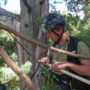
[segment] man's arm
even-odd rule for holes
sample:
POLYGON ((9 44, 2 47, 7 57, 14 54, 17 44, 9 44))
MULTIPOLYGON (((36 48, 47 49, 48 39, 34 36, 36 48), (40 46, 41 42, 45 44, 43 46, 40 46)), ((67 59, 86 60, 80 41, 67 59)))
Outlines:
POLYGON ((80 62, 82 63, 80 64, 90 65, 90 60, 84 60, 80 62))
POLYGON ((71 69, 77 73, 81 75, 83 75, 90 76, 90 60, 84 60, 80 63, 83 65, 78 65, 70 62, 66 62, 62 63, 61 62, 55 63, 51 66, 51 70, 58 72, 59 71, 62 69, 70 68, 71 69))
MULTIPOLYGON (((84 60, 81 58, 79 58, 79 60, 81 63, 81 65, 74 64, 72 63, 68 64, 68 67, 74 71, 81 75, 86 75, 90 76, 90 59, 88 60, 84 60)), ((78 43, 77 50, 77 54, 85 55, 86 56, 90 56, 90 52, 88 46, 84 43, 81 41, 78 43)))
POLYGON ((81 63, 83 65, 72 64, 74 63, 68 63, 67 67, 68 67, 79 74, 82 75, 90 76, 90 60, 85 60, 81 61, 81 63))

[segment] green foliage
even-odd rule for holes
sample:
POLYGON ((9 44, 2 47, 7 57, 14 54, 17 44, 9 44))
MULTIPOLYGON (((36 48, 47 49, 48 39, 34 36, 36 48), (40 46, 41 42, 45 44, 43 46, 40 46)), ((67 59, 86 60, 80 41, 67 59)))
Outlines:
POLYGON ((44 18, 39 16, 36 18, 35 25, 39 27, 40 27, 42 23, 43 19, 44 18))
MULTIPOLYGON (((16 43, 13 37, 11 37, 8 33, 8 32, 2 30, 2 32, 0 29, 0 44, 5 50, 12 59, 16 59, 17 57, 16 52, 15 54, 16 43)), ((5 62, 0 58, 0 64, 5 62)))
POLYGON ((10 58, 15 59, 17 58, 17 55, 14 51, 10 56, 10 58))
POLYGON ((49 77, 47 81, 45 79, 43 82, 41 87, 39 88, 42 90, 58 90, 60 87, 55 84, 54 80, 49 77))
POLYGON ((83 9, 84 5, 84 0, 63 0, 66 1, 66 4, 69 11, 74 12, 72 11, 76 12, 81 11, 83 9))
POLYGON ((89 20, 90 22, 90 3, 87 3, 87 1, 84 3, 86 3, 84 9, 85 14, 85 18, 89 20))
POLYGON ((56 11, 56 5, 65 3, 69 12, 75 12, 76 15, 78 13, 76 12, 83 11, 85 4, 85 0, 49 0, 50 11, 56 11))
POLYGON ((53 80, 51 75, 54 75, 48 71, 46 71, 46 72, 43 76, 43 80, 42 84, 40 88, 42 90, 57 90, 61 88, 59 86, 55 84, 54 80, 55 78, 53 80))
MULTIPOLYGON (((16 73, 9 67, 8 68, 6 64, 2 67, 1 65, 0 68, 0 82, 1 84, 5 84, 7 88, 7 90, 19 90, 18 89, 19 88, 18 81, 20 81, 20 79, 16 73), (17 88, 17 89, 16 89, 16 88, 17 88)), ((32 64, 32 63, 28 61, 23 65, 21 65, 21 67, 22 71, 26 74, 29 74, 31 70, 32 64)))
POLYGON ((90 50, 90 30, 80 30, 82 31, 75 36, 77 37, 88 45, 88 46, 90 50))

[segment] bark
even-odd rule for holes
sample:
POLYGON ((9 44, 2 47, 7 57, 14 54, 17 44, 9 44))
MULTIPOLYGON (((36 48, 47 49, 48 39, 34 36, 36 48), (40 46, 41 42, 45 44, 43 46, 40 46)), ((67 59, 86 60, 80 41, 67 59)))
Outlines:
MULTIPOLYGON (((49 4, 48 0, 44 0, 43 4, 42 5, 41 16, 43 17, 48 15, 49 8, 49 4), (45 7, 46 7, 46 8, 45 9, 45 7)), ((39 66, 39 68, 35 76, 35 83, 38 88, 41 86, 42 82, 42 78, 41 74, 42 70, 39 66)), ((36 60, 38 60, 45 56, 47 51, 48 50, 43 49, 39 47, 37 47, 36 54, 36 60)), ((40 28, 38 39, 39 38, 41 43, 44 43, 48 45, 48 39, 45 33, 44 34, 40 28)), ((36 69, 38 65, 39 64, 36 64, 36 69)))
POLYGON ((0 7, 0 16, 5 16, 10 17, 20 22, 20 15, 16 14, 15 14, 4 9, 0 7))
MULTIPOLYGON (((39 30, 40 30, 39 27, 34 23, 36 23, 36 19, 41 16, 42 10, 42 4, 43 4, 45 0, 20 0, 21 4, 21 29, 23 34, 34 39, 37 39, 38 38, 39 30)), ((22 50, 23 51, 23 55, 21 56, 23 56, 23 60, 24 62, 23 63, 28 60, 32 62, 33 63, 33 67, 31 72, 33 72, 35 70, 35 66, 36 64, 34 59, 36 52, 36 46, 35 45, 31 43, 27 43, 26 41, 22 40, 23 45, 24 45, 31 54, 31 56, 29 56, 26 52, 22 50)))

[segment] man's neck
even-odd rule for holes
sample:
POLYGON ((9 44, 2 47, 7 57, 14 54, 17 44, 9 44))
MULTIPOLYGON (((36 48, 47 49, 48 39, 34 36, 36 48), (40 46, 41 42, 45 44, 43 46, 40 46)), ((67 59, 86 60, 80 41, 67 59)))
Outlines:
POLYGON ((69 36, 65 33, 64 33, 60 42, 60 46, 64 43, 65 43, 67 39, 69 36))

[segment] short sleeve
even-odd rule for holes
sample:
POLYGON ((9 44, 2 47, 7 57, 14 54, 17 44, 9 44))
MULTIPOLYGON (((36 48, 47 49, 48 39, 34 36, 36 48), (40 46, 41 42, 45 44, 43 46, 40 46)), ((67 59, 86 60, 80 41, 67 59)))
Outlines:
MULTIPOLYGON (((77 54, 83 55, 86 56, 90 56, 90 51, 88 47, 84 42, 80 41, 81 42, 78 42, 77 50, 77 54)), ((84 59, 80 58, 80 61, 84 59)))

